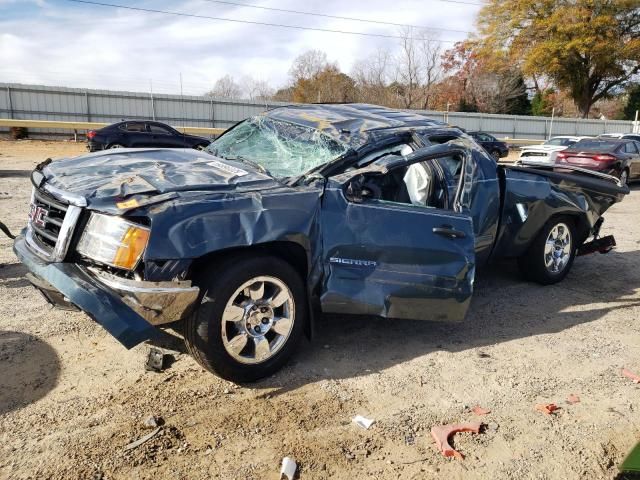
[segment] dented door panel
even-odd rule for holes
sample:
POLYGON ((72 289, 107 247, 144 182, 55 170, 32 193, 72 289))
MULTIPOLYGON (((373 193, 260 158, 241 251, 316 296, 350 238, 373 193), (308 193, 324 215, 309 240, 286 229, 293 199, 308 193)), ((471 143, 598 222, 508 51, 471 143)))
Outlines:
POLYGON ((325 275, 321 305, 324 312, 366 314, 392 318, 459 321, 464 318, 472 292, 475 269, 473 224, 467 215, 453 212, 373 200, 361 203, 351 203, 346 199, 340 186, 330 182, 323 199, 321 215, 321 226, 323 233, 323 258, 325 275), (461 232, 461 238, 451 238, 433 232, 439 228, 447 228, 461 232))

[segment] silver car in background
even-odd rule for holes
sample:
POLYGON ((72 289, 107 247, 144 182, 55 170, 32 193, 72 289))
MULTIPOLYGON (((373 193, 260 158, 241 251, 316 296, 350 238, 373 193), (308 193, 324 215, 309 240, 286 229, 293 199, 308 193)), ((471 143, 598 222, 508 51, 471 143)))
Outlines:
POLYGON ((585 136, 556 136, 539 145, 521 147, 521 152, 515 165, 547 166, 554 165, 556 160, 557 153, 568 148, 582 139, 593 138, 585 136))

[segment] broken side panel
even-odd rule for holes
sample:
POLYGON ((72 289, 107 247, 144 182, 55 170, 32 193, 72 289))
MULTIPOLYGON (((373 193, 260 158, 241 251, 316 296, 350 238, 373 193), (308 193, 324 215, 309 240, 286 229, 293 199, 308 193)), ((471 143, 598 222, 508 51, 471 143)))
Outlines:
POLYGON ((321 214, 321 223, 323 235, 323 257, 325 276, 321 305, 324 312, 366 314, 392 318, 461 321, 466 313, 472 292, 475 268, 473 224, 469 216, 451 211, 375 200, 352 203, 346 199, 340 186, 331 182, 325 191, 321 214))

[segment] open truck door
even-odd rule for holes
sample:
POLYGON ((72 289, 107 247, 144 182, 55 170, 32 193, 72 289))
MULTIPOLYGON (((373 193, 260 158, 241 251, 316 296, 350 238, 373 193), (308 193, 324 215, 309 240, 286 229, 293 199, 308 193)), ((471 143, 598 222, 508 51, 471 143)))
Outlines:
POLYGON ((465 166, 471 157, 465 149, 448 145, 421 148, 408 156, 387 156, 364 168, 329 179, 324 193, 321 216, 325 278, 320 303, 324 312, 367 314, 391 318, 462 321, 468 308, 473 289, 475 271, 474 230, 471 217, 460 204, 465 188, 465 166), (420 192, 408 191, 417 185, 420 192), (451 182, 457 182, 457 188, 451 189, 451 182))

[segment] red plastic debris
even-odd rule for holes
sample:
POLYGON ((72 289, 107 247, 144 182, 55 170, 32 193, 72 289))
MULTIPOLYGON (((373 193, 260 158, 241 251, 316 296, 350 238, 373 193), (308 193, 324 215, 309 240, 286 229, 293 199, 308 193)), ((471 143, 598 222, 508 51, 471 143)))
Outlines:
POLYGON ((640 376, 637 375, 633 373, 629 370, 625 368, 623 368, 622 371, 622 375, 629 378, 635 383, 640 383, 640 376))
POLYGON ((567 398, 566 401, 568 404, 572 404, 579 403, 580 401, 580 397, 574 394, 570 394, 567 398))
POLYGON ((449 437, 458 432, 466 432, 479 433, 482 425, 480 422, 468 422, 470 423, 452 424, 432 427, 431 434, 436 443, 438 450, 446 457, 455 457, 461 460, 465 457, 462 454, 454 449, 449 443, 449 437))
POLYGON ((477 405, 472 408, 472 412, 477 415, 485 415, 491 413, 491 410, 483 408, 477 405))
POLYGON ((535 406, 535 410, 542 412, 549 415, 553 414, 555 412, 561 408, 551 402, 550 404, 536 404, 535 406))

